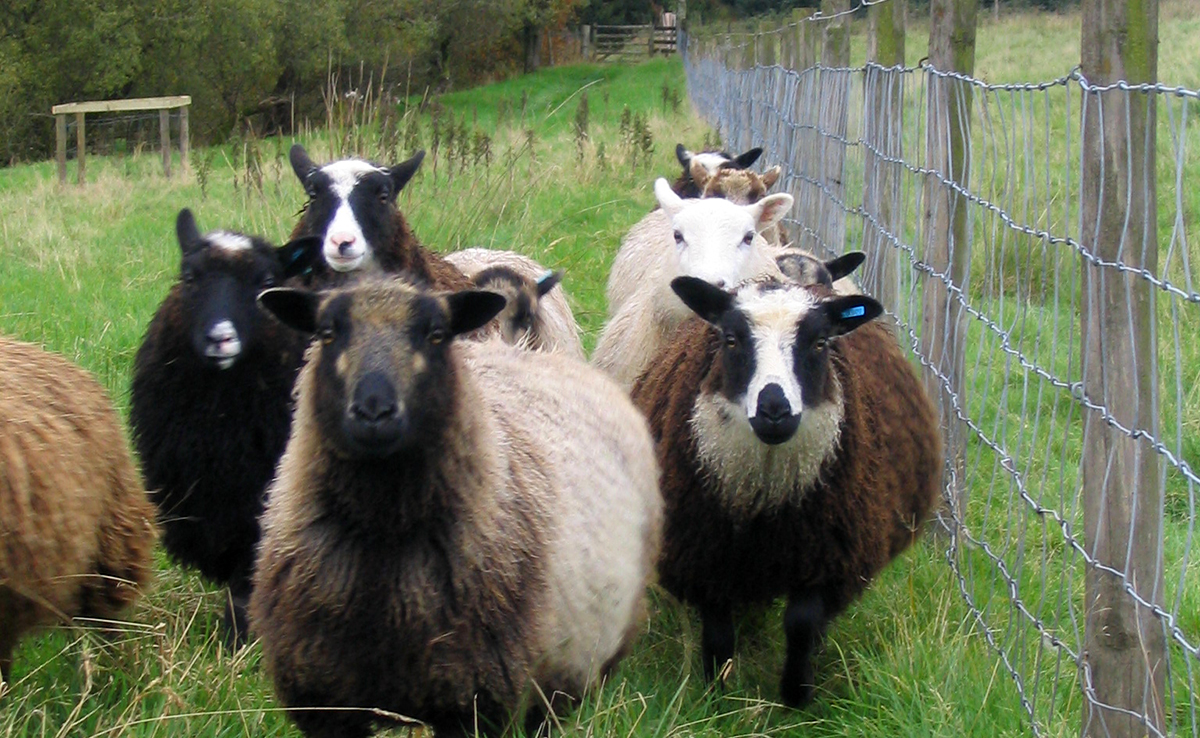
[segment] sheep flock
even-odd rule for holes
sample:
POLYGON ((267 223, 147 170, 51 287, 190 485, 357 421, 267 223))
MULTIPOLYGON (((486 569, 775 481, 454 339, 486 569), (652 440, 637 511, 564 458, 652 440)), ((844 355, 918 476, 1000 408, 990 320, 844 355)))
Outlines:
POLYGON ((655 181, 653 208, 624 238, 607 282, 608 320, 589 363, 571 306, 572 271, 510 251, 473 248, 443 254, 421 242, 396 202, 422 166, 423 150, 395 165, 352 159, 318 163, 297 143, 288 154, 304 203, 292 232, 274 242, 224 225, 205 231, 186 207, 174 222, 179 273, 146 327, 129 382, 129 441, 111 402, 88 373, 37 347, 0 337, 0 680, 11 679, 16 641, 31 629, 56 624, 104 628, 153 583, 151 553, 159 542, 171 561, 224 588, 224 648, 258 647, 280 704, 306 736, 369 736, 404 715, 443 736, 552 731, 558 717, 603 682, 638 645, 655 587, 696 610, 702 674, 717 688, 736 665, 734 613, 784 600, 785 659, 777 700, 800 709, 817 695, 813 658, 831 621, 853 604, 880 570, 916 540, 935 504, 943 463, 935 410, 876 302, 850 276, 865 258, 859 251, 822 258, 790 246, 792 195, 768 192, 782 177, 779 165, 751 171, 765 152, 675 151, 682 171, 655 181))

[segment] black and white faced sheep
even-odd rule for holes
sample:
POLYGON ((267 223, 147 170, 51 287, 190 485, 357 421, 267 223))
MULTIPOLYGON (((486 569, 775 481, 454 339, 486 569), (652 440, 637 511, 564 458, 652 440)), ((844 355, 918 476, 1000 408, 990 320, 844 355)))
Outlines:
POLYGON ((392 279, 319 295, 295 290, 268 290, 259 300, 288 325, 317 334, 298 382, 294 427, 268 499, 251 603, 251 619, 279 697, 307 736, 369 736, 375 716, 365 711, 304 708, 375 707, 431 723, 438 736, 461 735, 477 721, 489 733, 520 717, 520 706, 535 682, 544 694, 579 695, 617 662, 632 639, 658 547, 661 507, 652 444, 643 419, 619 388, 583 363, 557 354, 522 351, 502 343, 451 340, 485 324, 504 307, 504 298, 489 292, 429 293, 392 279))
POLYGON ((561 270, 551 271, 529 257, 511 251, 476 248, 470 248, 446 254, 446 259, 470 278, 477 288, 502 294, 507 300, 506 308, 483 330, 486 335, 498 335, 507 343, 534 350, 559 352, 582 360, 584 356, 577 323, 560 283, 563 275, 561 270))
POLYGON ((135 599, 152 575, 151 553, 156 539, 154 512, 135 467, 120 422, 104 390, 87 372, 37 347, 0 336, 0 679, 11 679, 12 652, 19 638, 31 628, 74 618, 112 620, 135 599))
POLYGON ((698 609, 702 619, 702 657, 708 678, 734 655, 733 607, 788 598, 784 618, 787 652, 780 690, 785 704, 796 706, 810 701, 815 683, 811 657, 827 624, 861 594, 879 570, 914 540, 937 494, 942 466, 938 425, 925 390, 885 326, 871 321, 883 308, 867 295, 841 296, 822 286, 805 287, 771 280, 748 283, 732 294, 697 279, 679 278, 672 285, 685 303, 701 317, 684 324, 633 389, 633 401, 646 413, 656 440, 666 512, 660 581, 667 590, 698 609))
POLYGON ((385 167, 359 159, 344 159, 321 165, 314 164, 301 145, 297 144, 290 149, 290 162, 308 198, 292 237, 312 235, 322 238, 321 257, 307 281, 316 287, 338 286, 367 272, 406 273, 410 278, 440 289, 464 289, 470 286, 469 280, 439 255, 421 245, 397 205, 398 194, 416 173, 424 157, 424 151, 419 151, 410 159, 391 167, 385 167))
POLYGON ((133 438, 164 534, 163 547, 180 563, 197 568, 207 579, 230 586, 225 622, 230 643, 246 639, 245 611, 264 492, 286 442, 291 419, 291 391, 308 338, 280 324, 256 305, 257 294, 304 270, 318 256, 319 240, 305 237, 277 249, 260 239, 222 230, 200 235, 191 211, 183 209, 178 216, 176 227, 181 254, 180 275, 151 321, 136 357, 131 390, 131 425, 133 438))
POLYGON ((677 159, 682 167, 682 172, 671 188, 681 197, 688 198, 700 197, 702 188, 693 177, 694 165, 700 165, 711 176, 721 169, 748 169, 761 155, 764 149, 756 147, 736 156, 726 151, 705 151, 694 154, 681 143, 676 148, 677 159))

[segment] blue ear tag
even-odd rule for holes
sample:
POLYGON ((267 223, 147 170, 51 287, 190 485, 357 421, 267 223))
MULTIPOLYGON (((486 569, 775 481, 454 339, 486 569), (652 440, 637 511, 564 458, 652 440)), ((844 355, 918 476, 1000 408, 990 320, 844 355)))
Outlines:
POLYGON ((860 305, 846 309, 841 314, 841 319, 849 319, 863 316, 865 313, 865 307, 860 305))

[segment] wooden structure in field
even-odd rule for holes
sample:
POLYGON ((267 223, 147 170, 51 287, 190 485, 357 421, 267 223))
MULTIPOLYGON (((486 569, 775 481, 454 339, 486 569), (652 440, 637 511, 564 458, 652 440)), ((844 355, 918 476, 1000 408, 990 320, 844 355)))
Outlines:
POLYGON ((673 25, 645 24, 647 25, 610 25, 584 26, 585 49, 590 49, 595 60, 605 60, 613 57, 624 58, 644 58, 660 54, 671 54, 677 50, 677 27, 673 25))
POLYGON ((76 144, 78 167, 78 183, 82 185, 85 181, 85 116, 89 113, 104 113, 159 110, 160 138, 165 176, 170 176, 171 149, 170 130, 170 111, 178 108, 180 119, 180 146, 182 165, 187 167, 190 142, 188 111, 191 101, 190 95, 177 96, 66 103, 53 106, 51 111, 56 120, 57 164, 59 181, 65 184, 67 176, 67 116, 73 114, 76 119, 76 144))

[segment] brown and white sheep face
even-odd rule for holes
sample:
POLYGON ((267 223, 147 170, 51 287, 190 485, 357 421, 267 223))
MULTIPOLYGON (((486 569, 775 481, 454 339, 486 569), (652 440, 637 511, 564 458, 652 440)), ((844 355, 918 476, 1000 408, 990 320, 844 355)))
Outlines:
POLYGON ((190 209, 183 209, 177 217, 176 230, 181 252, 179 285, 182 315, 193 351, 202 362, 218 370, 230 369, 243 355, 254 350, 262 320, 270 320, 262 315, 255 303, 256 294, 305 269, 316 257, 317 241, 306 236, 277 249, 261 239, 226 231, 214 231, 201 236, 190 209))
POLYGON ((301 182, 309 199, 302 216, 305 231, 322 237, 322 255, 332 270, 346 272, 370 269, 375 263, 375 252, 394 238, 396 225, 393 215, 398 194, 416 172, 424 156, 424 151, 420 151, 408 160, 389 168, 358 159, 346 159, 319 166, 312 162, 303 148, 298 144, 292 147, 289 155, 294 171, 301 182))
POLYGON ((673 188, 681 197, 694 198, 700 196, 700 187, 692 177, 695 165, 699 165, 708 176, 714 174, 720 169, 746 169, 756 161, 762 153, 762 147, 756 147, 736 156, 726 151, 707 151, 696 153, 689 150, 682 144, 677 144, 676 156, 683 169, 673 188))
POLYGON ((502 340, 510 345, 531 348, 538 323, 540 300, 560 283, 563 274, 561 270, 548 272, 536 280, 527 277, 508 267, 498 266, 482 270, 471 279, 479 289, 497 293, 505 297, 507 303, 496 319, 502 340))
POLYGON ((656 194, 664 212, 671 221, 676 248, 675 254, 676 264, 675 275, 693 277, 709 282, 719 287, 736 284, 753 275, 747 273, 752 266, 757 266, 753 258, 757 231, 775 224, 792 207, 793 199, 789 194, 775 194, 749 205, 738 205, 720 198, 682 199, 671 190, 665 179, 658 179, 655 186, 656 194))
POLYGON ((692 166, 692 179, 698 186, 701 198, 722 197, 734 203, 743 205, 757 202, 765 196, 768 189, 775 184, 781 173, 781 168, 777 165, 761 175, 750 170, 725 167, 719 168, 714 172, 709 173, 701 163, 695 161, 692 166))
POLYGON ((428 293, 398 281, 380 281, 322 294, 292 289, 270 289, 260 296, 261 303, 287 325, 317 335, 308 359, 315 367, 314 393, 301 399, 309 403, 320 434, 334 453, 344 458, 380 458, 421 449, 437 442, 455 403, 455 379, 449 357, 451 338, 486 324, 505 306, 503 296, 476 290, 445 294, 428 293))

